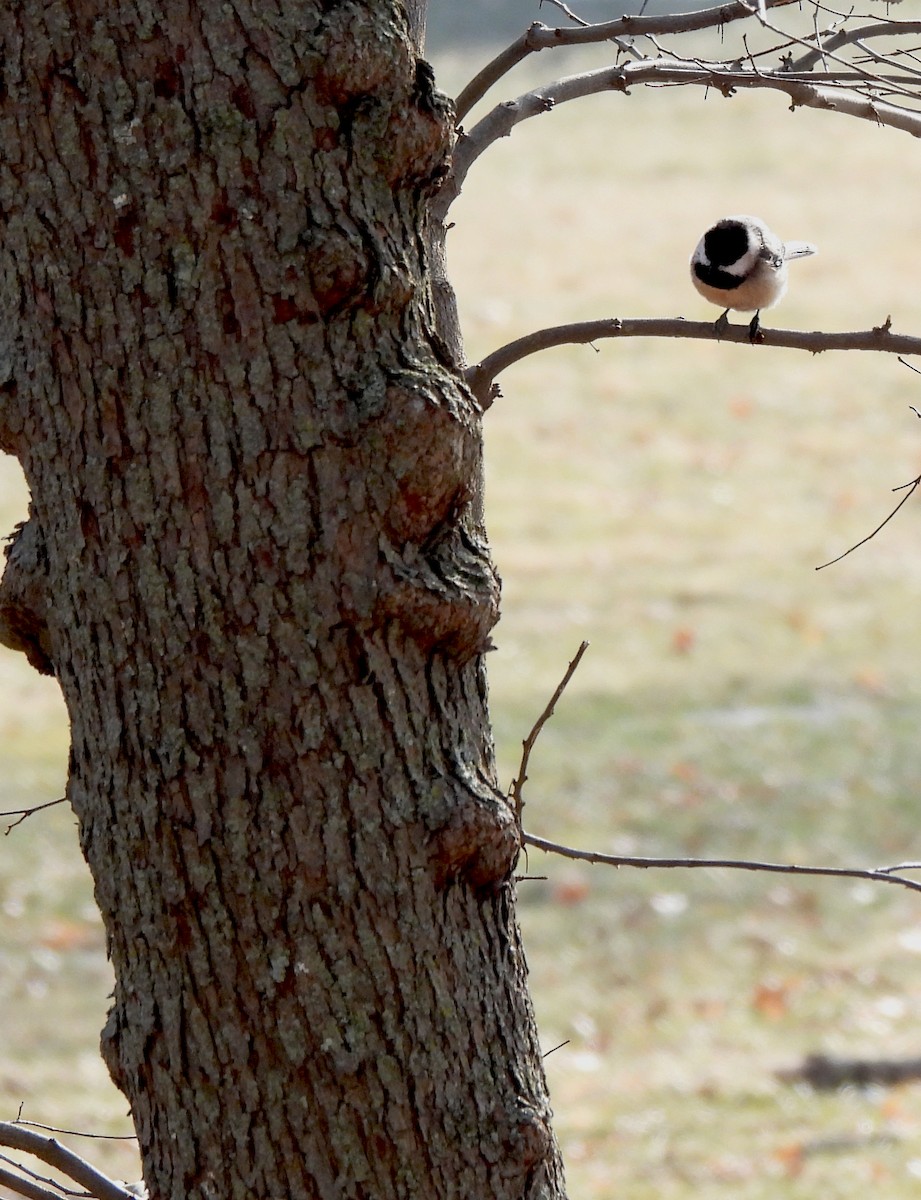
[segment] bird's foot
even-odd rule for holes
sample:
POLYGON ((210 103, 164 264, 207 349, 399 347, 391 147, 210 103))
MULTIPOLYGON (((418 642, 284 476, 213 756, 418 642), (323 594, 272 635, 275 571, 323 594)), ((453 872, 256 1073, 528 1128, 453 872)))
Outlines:
POLYGON ((719 341, 729 328, 730 324, 728 319, 729 309, 726 309, 717 320, 715 323, 715 328, 717 339, 719 341))
POLYGON ((763 335, 761 331, 760 318, 760 310, 758 310, 749 325, 749 340, 751 344, 760 343, 763 339, 763 335))

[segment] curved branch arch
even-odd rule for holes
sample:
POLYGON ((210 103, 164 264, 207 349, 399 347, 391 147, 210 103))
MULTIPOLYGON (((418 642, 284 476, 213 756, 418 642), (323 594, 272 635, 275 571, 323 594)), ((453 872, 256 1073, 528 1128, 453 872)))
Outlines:
MULTIPOLYGON (((832 13, 832 24, 805 37, 774 25, 742 0, 730 4, 676 17, 637 17, 565 29, 534 23, 521 37, 486 66, 458 96, 457 115, 462 119, 498 80, 530 54, 546 48, 615 41, 619 57, 628 51, 634 59, 554 80, 494 106, 468 131, 461 131, 450 172, 433 206, 433 215, 442 221, 462 188, 470 168, 487 149, 523 121, 553 110, 562 103, 603 92, 627 93, 635 86, 698 86, 731 96, 740 89, 765 89, 779 92, 789 98, 791 108, 808 107, 841 113, 921 137, 921 72, 913 64, 913 55, 894 49, 881 56, 865 47, 866 40, 886 36, 893 38, 919 34, 921 22, 873 19, 832 13), (743 36, 743 56, 710 61, 664 50, 656 38, 703 29, 718 29, 745 18, 755 20, 777 39, 771 47, 752 54, 743 36), (623 38, 645 38, 655 51, 645 55, 623 38), (770 58, 774 64, 765 70, 760 64, 770 58), (841 58, 839 50, 849 50, 850 58, 841 58)), ((765 9, 786 7, 790 0, 776 0, 765 9)), ((812 0, 816 14, 832 11, 812 0)))
MULTIPOLYGON (((631 337, 674 338, 728 342, 751 345, 748 325, 729 325, 719 331, 714 322, 693 322, 678 318, 608 318, 544 328, 523 336, 498 348, 466 371, 466 382, 484 408, 489 407, 498 394, 495 381, 499 374, 522 359, 543 350, 567 344, 591 344, 602 339, 631 337)), ((794 349, 816 354, 828 351, 868 351, 906 355, 921 355, 921 337, 891 333, 891 322, 888 317, 883 324, 870 330, 836 333, 820 331, 812 332, 761 328, 755 345, 794 349)))
MULTIPOLYGON (((498 80, 531 54, 543 50, 599 43, 632 37, 651 37, 692 32, 726 25, 753 16, 753 9, 743 0, 732 0, 732 2, 694 12, 665 15, 623 16, 611 21, 593 24, 581 24, 575 28, 552 27, 536 21, 514 42, 482 69, 457 97, 455 104, 457 121, 461 121, 498 80)), ((767 0, 767 7, 776 8, 791 4, 796 0, 767 0)))

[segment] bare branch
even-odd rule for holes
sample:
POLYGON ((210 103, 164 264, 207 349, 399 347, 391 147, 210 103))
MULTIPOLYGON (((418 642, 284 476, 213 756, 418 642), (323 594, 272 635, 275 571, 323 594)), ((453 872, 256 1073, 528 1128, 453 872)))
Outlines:
MULTIPOLYGON (((561 0, 546 0, 550 4, 561 10, 567 18, 576 24, 581 27, 586 28, 591 26, 591 22, 584 20, 576 14, 561 0)), ((540 7, 545 1, 540 0, 540 7)))
MULTIPOLYGON (((498 139, 509 135, 516 125, 570 100, 607 91, 627 93, 632 86, 699 86, 716 89, 728 97, 741 88, 767 88, 787 95, 792 107, 809 107, 841 113, 921 137, 921 71, 908 64, 919 61, 913 46, 889 48, 878 54, 866 44, 870 39, 888 36, 890 40, 921 32, 921 21, 898 21, 836 11, 817 0, 811 0, 813 32, 804 37, 786 30, 768 20, 768 10, 782 8, 787 0, 738 0, 700 12, 669 17, 624 17, 614 21, 571 28, 554 28, 537 22, 481 72, 458 97, 458 116, 463 118, 491 86, 528 55, 546 48, 612 41, 636 60, 556 80, 494 107, 469 132, 464 132, 456 145, 451 173, 433 207, 434 215, 443 220, 477 158, 498 139), (657 38, 694 29, 720 28, 731 22, 753 16, 776 40, 768 47, 752 53, 743 34, 744 56, 708 62, 663 48, 657 38), (649 56, 622 39, 643 39, 656 50, 649 56), (820 13, 832 18, 826 29, 819 27, 820 13)), ((550 0, 573 20, 578 20, 562 0, 550 0)))
MULTIPOLYGON (((472 108, 500 79, 530 54, 544 49, 604 42, 634 36, 661 36, 721 27, 727 24, 754 16, 752 7, 740 0, 691 13, 654 16, 624 16, 612 21, 573 28, 554 28, 538 21, 478 73, 456 98, 455 105, 458 123, 472 108)), ((767 0, 768 7, 780 7, 796 2, 796 0, 767 0)))
MULTIPOLYGON (((484 407, 489 407, 495 397, 494 381, 501 372, 522 359, 539 351, 566 344, 585 344, 608 338, 641 337, 678 338, 750 344, 749 325, 730 325, 718 331, 715 322, 693 322, 678 318, 611 318, 552 327, 531 333, 504 345, 467 370, 466 377, 469 386, 484 407)), ((849 350, 921 355, 921 337, 893 334, 889 317, 883 324, 870 330, 838 333, 761 329, 755 343, 760 346, 790 348, 814 353, 849 350)))
POLYGON ((791 100, 791 108, 806 107, 841 113, 897 129, 921 138, 921 113, 842 86, 843 82, 866 85, 867 73, 860 70, 799 75, 786 70, 767 71, 744 69, 735 64, 681 62, 669 57, 626 63, 563 78, 496 106, 459 140, 453 156, 452 172, 433 205, 433 213, 442 221, 461 190, 471 166, 490 145, 509 134, 521 121, 551 111, 561 103, 605 92, 627 93, 632 86, 694 85, 717 90, 727 97, 739 89, 767 89, 781 92, 791 100))
POLYGON ((62 1191, 51 1191, 0 1166, 0 1185, 10 1191, 29 1200, 61 1200, 62 1191))
POLYGON ((8 835, 13 829, 24 821, 28 817, 35 813, 43 810, 66 802, 66 798, 62 797, 55 800, 43 803, 24 809, 10 810, 0 811, 0 818, 14 816, 18 818, 9 824, 4 831, 4 836, 8 835))
POLYGON ((554 714, 554 709, 579 664, 589 644, 583 641, 548 703, 523 743, 523 752, 518 776, 510 787, 509 793, 513 798, 520 834, 522 848, 531 847, 572 860, 621 867, 631 867, 639 869, 722 869, 751 872, 820 877, 849 878, 892 884, 921 892, 921 882, 907 877, 902 872, 921 869, 921 864, 913 862, 878 868, 832 867, 786 864, 754 860, 718 858, 656 857, 611 854, 574 848, 539 837, 524 830, 521 824, 524 785, 527 780, 527 768, 531 752, 545 724, 554 714))
POLYGON ((612 855, 572 848, 523 832, 522 837, 523 844, 570 859, 618 867, 630 867, 642 869, 671 869, 675 868, 694 869, 724 869, 792 875, 823 876, 859 879, 896 884, 921 893, 921 883, 894 873, 896 868, 865 869, 853 868, 809 866, 731 859, 662 858, 612 855))
POLYGON ((56 1139, 39 1134, 10 1122, 0 1122, 0 1145, 30 1154, 58 1170, 83 1188, 96 1200, 136 1200, 133 1194, 100 1172, 78 1155, 60 1144, 56 1139))
POLYGON ((31 1183, 43 1188, 47 1187, 53 1190, 55 1195, 61 1195, 86 1197, 86 1193, 82 1189, 78 1192, 62 1183, 46 1175, 40 1173, 4 1154, 0 1154, 0 1160, 20 1173, 24 1182, 31 1183))
POLYGON ((790 64, 790 69, 795 72, 809 71, 818 62, 822 61, 824 53, 832 53, 850 44, 857 44, 869 38, 921 33, 921 22, 917 21, 906 22, 890 20, 847 30, 841 30, 831 36, 819 46, 810 50, 790 64))
POLYGON ((870 533, 837 557, 815 568, 817 570, 821 570, 838 562, 868 542, 880 532, 896 515, 912 496, 921 484, 921 475, 907 484, 894 488, 893 491, 903 490, 905 487, 910 489, 883 521, 870 533))
POLYGON ((532 53, 542 48, 535 44, 538 31, 550 31, 549 27, 540 22, 534 22, 528 30, 483 68, 465 87, 455 99, 455 112, 458 125, 471 109, 496 82, 532 53))
MULTIPOLYGON (((827 76, 829 70, 828 63, 835 62, 846 71, 853 70, 860 80, 866 90, 865 95, 871 99, 877 99, 878 84, 887 82, 895 86, 886 89, 888 94, 896 94, 914 101, 917 101, 917 85, 906 86, 905 82, 892 75, 883 78, 877 72, 864 69, 857 60, 847 61, 834 52, 830 41, 823 43, 817 22, 818 5, 814 3, 814 22, 815 30, 812 41, 789 34, 763 17, 761 21, 762 26, 781 38, 788 38, 788 44, 794 44, 812 52, 814 41, 827 76)), ((784 73, 797 73, 792 63, 784 63, 784 73)), ((894 55, 884 60, 887 64, 894 60, 894 55)), ((890 34, 894 31, 894 23, 890 23, 890 34)))
MULTIPOLYGON (((94 1140, 137 1141, 137 1134, 115 1135, 89 1132, 53 1126, 24 1119, 19 1115, 12 1124, 60 1134, 94 1140)), ((21 1105, 20 1114, 22 1109, 21 1105)))
POLYGON ((513 800, 516 820, 520 830, 523 806, 523 787, 527 779, 527 768, 532 750, 545 724, 554 714, 554 709, 579 665, 584 654, 590 645, 587 641, 583 641, 547 705, 533 726, 528 736, 522 741, 523 751, 518 774, 510 786, 509 793, 513 800))

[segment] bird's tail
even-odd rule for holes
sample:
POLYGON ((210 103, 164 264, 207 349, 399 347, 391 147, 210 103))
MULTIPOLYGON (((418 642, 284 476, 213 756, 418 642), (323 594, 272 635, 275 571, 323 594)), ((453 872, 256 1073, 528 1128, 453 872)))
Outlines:
POLYGON ((807 242, 791 241, 784 244, 784 259, 787 261, 811 255, 817 253, 817 247, 807 242))

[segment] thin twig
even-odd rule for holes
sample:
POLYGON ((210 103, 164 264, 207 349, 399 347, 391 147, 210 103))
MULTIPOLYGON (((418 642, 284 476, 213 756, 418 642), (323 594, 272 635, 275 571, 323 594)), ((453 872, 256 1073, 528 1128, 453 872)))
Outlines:
POLYGON ((16 816, 17 820, 8 825, 4 831, 5 836, 9 834, 13 829, 35 813, 43 810, 66 802, 66 797, 62 797, 55 800, 37 805, 29 808, 0 811, 0 818, 16 816))
MULTIPOLYGON (((794 43, 809 50, 813 47, 808 40, 789 34, 764 18, 762 25, 769 31, 782 38, 787 37, 794 43)), ((837 63, 846 68, 851 65, 844 59, 835 54, 828 43, 823 45, 820 43, 819 47, 821 60, 826 68, 829 61, 837 63)), ((866 84, 871 88, 878 81, 879 77, 871 71, 866 71, 857 64, 856 68, 863 77, 866 84)), ((898 88, 898 93, 908 98, 915 99, 917 94, 915 90, 908 88, 898 88)))
MULTIPOLYGON (((11 1124, 27 1127, 58 1134, 95 1140, 114 1140, 137 1141, 137 1134, 119 1135, 104 1134, 57 1127, 24 1119, 19 1115, 11 1124)), ((20 1105, 20 1114, 23 1109, 20 1105)))
POLYGON ((883 521, 869 534, 841 554, 831 560, 816 567, 815 570, 821 570, 838 562, 868 542, 888 524, 908 501, 921 484, 921 474, 915 479, 904 485, 900 485, 892 490, 897 491, 906 488, 910 489, 883 521))
MULTIPOLYGON (((854 39, 854 44, 865 53, 864 59, 854 61, 870 61, 881 64, 888 68, 896 55, 892 53, 877 53, 863 43, 862 39, 854 39)), ((908 67, 903 63, 899 63, 899 72, 905 76, 915 79, 921 79, 921 70, 908 67)), ((921 22, 918 22, 918 29, 921 33, 921 22)), ((875 78, 887 78, 878 74, 875 78)), ((905 56, 903 52, 899 57, 905 56)))
POLYGON ((723 869, 796 875, 842 877, 896 884, 921 893, 921 882, 903 877, 894 873, 899 868, 883 868, 873 869, 809 866, 720 858, 707 859, 687 858, 664 858, 612 855, 576 849, 522 831, 522 844, 571 859, 616 867, 630 867, 642 869, 723 869))
POLYGON ((0 1122, 0 1145, 30 1154, 53 1167, 81 1186, 96 1200, 136 1200, 132 1193, 99 1171, 77 1154, 63 1146, 54 1138, 43 1136, 12 1122, 0 1122))
POLYGON ((512 782, 509 793, 513 801, 516 821, 520 830, 523 808, 523 787, 528 778, 527 771, 530 755, 544 725, 554 715, 554 709, 579 665, 584 654, 590 645, 587 641, 583 641, 548 703, 540 715, 522 744, 523 750, 518 775, 512 782))
MULTIPOLYGON (((822 33, 819 28, 819 12, 816 7, 813 11, 813 26, 815 45, 815 51, 818 55, 818 61, 822 62, 823 66, 827 70, 826 52, 826 48, 823 44, 822 39, 822 33)), ((795 64, 791 64, 791 69, 797 69, 795 64)))
POLYGON ((566 17, 579 26, 587 28, 591 26, 591 22, 585 20, 576 14, 561 0, 540 0, 541 5, 545 2, 553 5, 562 11, 566 17))
MULTIPOLYGON (((466 375, 467 383, 484 407, 488 407, 494 397, 493 383, 498 375, 516 362, 539 351, 567 344, 585 344, 608 338, 639 337, 678 338, 751 344, 748 325, 734 325, 718 330, 714 322, 692 322, 678 318, 626 319, 612 318, 551 327, 531 333, 502 346, 468 369, 466 375)), ((872 330, 838 333, 761 329, 756 345, 795 349, 815 353, 849 350, 921 355, 921 337, 893 334, 888 320, 872 330)))

